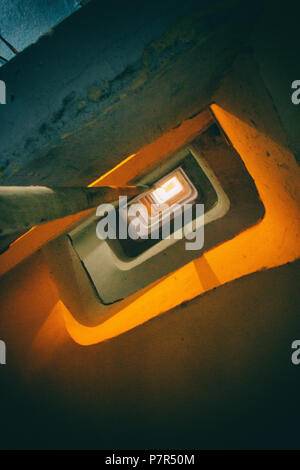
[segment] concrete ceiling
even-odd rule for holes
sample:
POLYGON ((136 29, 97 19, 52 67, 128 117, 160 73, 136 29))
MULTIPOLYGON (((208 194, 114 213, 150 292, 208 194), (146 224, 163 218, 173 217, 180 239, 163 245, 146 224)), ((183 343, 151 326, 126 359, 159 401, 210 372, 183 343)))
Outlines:
POLYGON ((168 0, 164 2, 121 2, 119 6, 94 0, 61 23, 53 30, 1 68, 0 78, 6 82, 8 105, 0 107, 1 130, 0 157, 2 184, 53 184, 60 185, 87 184, 121 160, 207 106, 235 57, 243 48, 252 25, 256 9, 253 5, 246 14, 242 2, 194 1, 190 0, 180 3, 168 0))
MULTIPOLYGON (((169 1, 136 2, 113 4, 92 0, 1 68, 0 77, 7 85, 7 105, 0 106, 0 178, 3 185, 45 184, 60 185, 86 185, 126 157, 200 111, 217 98, 244 119, 250 120, 251 113, 258 114, 257 125, 299 154, 299 112, 290 99, 290 82, 298 77, 299 63, 297 59, 295 44, 297 32, 295 11, 256 1, 248 5, 238 0, 221 2, 209 0, 177 2, 169 1), (245 53, 252 58, 248 76, 243 75, 243 64, 238 76, 232 79, 233 66, 245 53), (247 81, 250 86, 259 82, 264 94, 255 88, 247 95, 247 104, 236 101, 237 92, 247 81), (277 40, 280 23, 283 41, 277 40), (263 103, 258 103, 258 96, 263 97, 263 103), (274 40, 276 49, 270 54, 274 40)), ((69 2, 70 9, 76 3, 69 2)))

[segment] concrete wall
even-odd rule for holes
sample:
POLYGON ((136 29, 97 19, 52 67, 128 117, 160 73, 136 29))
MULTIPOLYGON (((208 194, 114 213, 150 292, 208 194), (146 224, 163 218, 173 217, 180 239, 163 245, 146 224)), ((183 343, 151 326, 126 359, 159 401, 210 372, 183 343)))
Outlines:
POLYGON ((131 154, 201 110, 207 105, 237 53, 242 49, 251 29, 257 6, 245 7, 243 2, 218 2, 189 0, 184 2, 122 2, 118 5, 94 0, 55 28, 52 34, 44 37, 1 69, 0 79, 6 80, 9 104, 0 108, 0 163, 2 170, 2 184, 87 184, 131 154))
POLYGON ((270 136, 278 142, 287 147, 294 153, 296 159, 300 162, 300 105, 294 105, 291 100, 292 92, 291 83, 300 78, 300 62, 297 55, 297 51, 300 44, 298 32, 298 23, 299 7, 291 8, 280 3, 267 1, 262 4, 260 13, 255 21, 249 41, 249 47, 242 52, 235 60, 230 71, 225 77, 214 98, 216 102, 256 128, 270 136))
POLYGON ((207 253, 151 288, 128 307, 126 318, 121 312, 115 323, 115 334, 138 317, 141 323, 156 315, 152 320, 108 341, 104 341, 102 329, 85 327, 72 319, 61 303, 52 274, 40 251, 3 275, 0 285, 1 310, 0 319, 0 335, 7 345, 7 364, 0 369, 0 399, 2 406, 0 444, 3 448, 197 448, 263 448, 299 448, 298 425, 299 366, 291 364, 292 342, 299 337, 299 260, 300 209, 299 204, 299 169, 292 155, 271 139, 235 116, 215 106, 214 111, 254 180, 266 209, 266 215, 260 223, 207 253))
POLYGON ((299 448, 298 422, 300 417, 298 403, 300 381, 298 368, 291 363, 291 342, 299 337, 300 326, 298 309, 299 299, 299 262, 246 277, 212 291, 187 304, 178 307, 138 328, 110 341, 86 347, 75 344, 66 331, 61 315, 52 310, 57 298, 55 289, 50 282, 47 268, 38 254, 7 275, 1 282, 1 305, 0 331, 7 344, 7 364, 0 369, 1 427, 0 448, 61 449, 130 449, 134 448, 151 449, 215 449, 258 449, 299 448))
POLYGON ((192 0, 180 3, 168 2, 122 2, 118 6, 93 0, 1 69, 0 78, 7 82, 8 104, 0 107, 0 167, 2 184, 88 184, 128 155, 135 152, 187 118, 202 110, 207 104, 223 95, 222 101, 249 122, 253 113, 257 115, 259 129, 268 132, 281 143, 288 146, 299 157, 299 108, 291 103, 291 82, 299 77, 299 62, 297 54, 297 10, 268 2, 253 2, 249 6, 242 2, 196 2, 192 0), (240 87, 248 83, 253 89, 245 103, 236 100, 236 96, 240 87), (223 89, 223 83, 231 79, 230 85, 223 89), (232 66, 239 75, 232 78, 232 66), (272 129, 272 122, 277 120, 278 125, 272 129), (260 92, 255 89, 259 81, 260 92), (243 61, 248 56, 246 68, 243 61), (258 95, 263 97, 259 104, 258 95))
MULTIPOLYGON (((297 131, 295 109, 283 98, 282 89, 294 74, 293 60, 290 71, 275 80, 271 72, 276 65, 278 49, 271 55, 267 29, 257 47, 240 50, 241 42, 232 47, 236 37, 218 32, 218 39, 197 44, 171 27, 184 13, 178 5, 169 11, 145 10, 137 25, 132 10, 128 10, 128 22, 124 23, 124 11, 117 12, 113 29, 104 14, 103 32, 110 31, 119 42, 112 42, 114 54, 107 43, 100 56, 99 47, 91 48, 96 32, 90 27, 83 56, 70 39, 78 30, 69 19, 70 36, 64 41, 65 25, 60 26, 53 36, 45 38, 0 70, 15 88, 9 91, 12 107, 1 107, 1 157, 4 163, 3 182, 85 181, 91 179, 126 153, 144 145, 199 109, 208 98, 216 100, 227 111, 219 111, 225 131, 241 155, 246 154, 245 165, 254 178, 266 209, 266 216, 259 224, 213 250, 185 270, 160 283, 140 305, 143 313, 147 310, 158 317, 108 342, 101 342, 101 335, 70 322, 56 306, 59 298, 48 267, 38 252, 1 278, 0 336, 7 343, 7 364, 0 369, 1 431, 0 446, 4 448, 263 448, 299 448, 299 369, 291 363, 291 344, 299 335, 299 239, 299 170, 292 155, 284 147, 294 148, 293 137, 297 131), (156 42, 151 60, 166 64, 151 71, 151 79, 146 81, 141 60, 146 45, 160 38, 167 31, 168 42, 156 42), (48 52, 46 66, 37 59, 44 47, 48 52), (174 308, 188 294, 195 300, 174 308), (105 83, 107 75, 113 85, 108 94, 105 83), (65 77, 64 61, 73 73, 65 77), (66 129, 74 133, 59 140, 66 129), (134 68, 122 75, 129 62, 134 68), (133 54, 124 57, 124 46, 133 54), (105 74, 98 76, 99 62, 105 74), (170 78, 170 86, 164 89, 165 80, 170 78), (124 89, 129 95, 121 99, 124 89)), ((204 32, 212 26, 213 14, 200 21, 204 32)), ((261 30, 270 10, 262 10, 261 30)), ((181 31, 190 32, 190 19, 181 31)), ((183 7, 186 13, 191 5, 186 1, 183 7)))

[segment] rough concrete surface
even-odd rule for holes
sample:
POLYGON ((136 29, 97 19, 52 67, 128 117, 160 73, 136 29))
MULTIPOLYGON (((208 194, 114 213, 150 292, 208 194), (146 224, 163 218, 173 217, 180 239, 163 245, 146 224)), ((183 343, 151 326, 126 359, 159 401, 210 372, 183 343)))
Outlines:
POLYGON ((189 0, 185 2, 121 2, 118 6, 94 0, 67 19, 1 69, 0 78, 7 82, 8 105, 0 107, 1 130, 0 157, 2 184, 16 185, 21 184, 87 184, 131 154, 204 108, 210 101, 213 93, 238 52, 242 49, 247 33, 251 28, 255 7, 247 8, 238 1, 215 2, 189 0))
POLYGON ((56 295, 46 279, 38 252, 5 276, 1 282, 2 314, 0 318, 0 330, 7 343, 8 365, 1 370, 0 400, 2 404, 1 425, 4 431, 1 436, 0 448, 46 448, 130 449, 134 448, 179 449, 285 449, 300 448, 298 426, 300 417, 298 403, 300 381, 299 368, 291 363, 291 342, 299 337, 299 261, 285 266, 253 274, 224 285, 172 310, 125 334, 107 342, 87 347, 78 346, 65 331, 62 318, 47 318, 47 302, 55 302, 56 295), (38 333, 46 324, 47 335, 37 341, 38 333), (12 291, 19 292, 19 306, 11 297, 12 291), (32 299, 31 293, 37 284, 39 288, 32 299))

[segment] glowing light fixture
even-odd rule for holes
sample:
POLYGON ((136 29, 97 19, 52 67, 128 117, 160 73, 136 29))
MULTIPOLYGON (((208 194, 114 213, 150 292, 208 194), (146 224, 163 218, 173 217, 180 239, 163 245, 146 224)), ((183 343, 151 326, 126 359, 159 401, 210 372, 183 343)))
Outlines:
POLYGON ((142 204, 146 209, 148 213, 147 221, 144 219, 142 213, 139 218, 141 223, 147 226, 155 225, 161 223, 164 217, 166 217, 174 208, 193 201, 197 198, 198 192, 182 168, 179 167, 155 183, 154 188, 131 201, 129 206, 133 204, 142 204))
POLYGON ((175 196, 178 196, 184 189, 179 180, 177 176, 173 176, 173 177, 169 179, 158 188, 151 193, 151 196, 154 201, 159 204, 168 202, 169 200, 175 196))

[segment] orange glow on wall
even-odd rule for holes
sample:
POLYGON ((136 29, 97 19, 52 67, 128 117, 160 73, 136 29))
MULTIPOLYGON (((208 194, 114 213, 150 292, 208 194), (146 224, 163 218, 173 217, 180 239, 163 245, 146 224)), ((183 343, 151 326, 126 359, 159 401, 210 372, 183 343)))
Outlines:
POLYGON ((80 325, 62 304, 56 304, 65 318, 67 329, 76 342, 87 345, 108 339, 134 327, 175 306, 220 285, 242 276, 258 270, 274 267, 296 259, 300 256, 300 169, 292 155, 269 138, 225 111, 216 105, 212 105, 212 109, 227 135, 242 158, 249 172, 253 177, 266 210, 265 218, 255 226, 248 229, 232 239, 209 251, 204 255, 163 279, 151 289, 140 296, 117 314, 102 324, 92 328, 80 325), (266 152, 271 155, 266 158, 266 152))
MULTIPOLYGON (((291 153, 266 136, 217 105, 213 105, 212 110, 233 145, 243 160, 256 185, 266 211, 265 216, 261 222, 243 232, 234 238, 207 252, 202 256, 146 289, 117 304, 115 314, 100 325, 93 327, 84 326, 75 320, 58 297, 52 311, 54 318, 63 318, 68 332, 75 341, 82 345, 91 345, 121 334, 180 304, 220 285, 258 270, 271 268, 297 259, 300 255, 300 169, 291 153)), ((29 254, 33 244, 35 249, 65 230, 82 218, 82 213, 38 227, 20 240, 0 257, 1 271, 5 272, 22 259, 22 250, 29 254)), ((156 158, 169 153, 171 148, 175 150, 196 135, 202 125, 200 116, 185 122, 179 127, 139 152, 137 156, 143 156, 151 167, 156 158)), ((126 165, 121 165, 99 178, 95 184, 125 184, 142 170, 142 159, 131 156, 126 161, 126 165)), ((39 348, 46 348, 49 340, 45 328, 39 331, 37 344, 39 348)), ((53 283, 49 275, 49 283, 53 283)))

